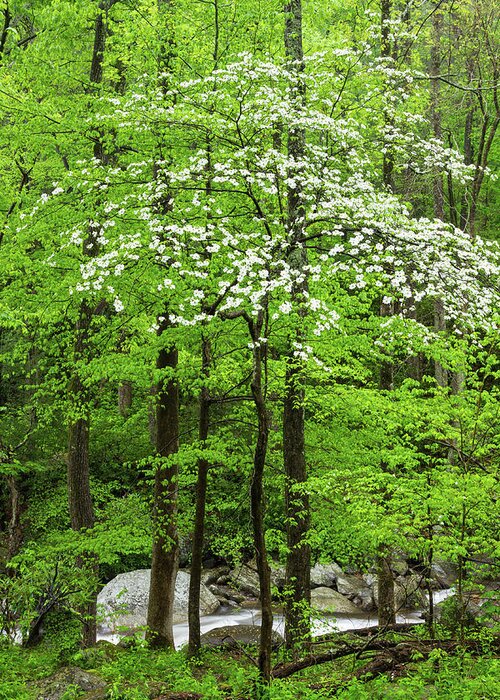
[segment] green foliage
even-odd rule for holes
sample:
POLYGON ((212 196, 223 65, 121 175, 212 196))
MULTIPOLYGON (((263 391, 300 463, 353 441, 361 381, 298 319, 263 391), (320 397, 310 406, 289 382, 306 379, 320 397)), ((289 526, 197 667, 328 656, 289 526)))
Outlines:
POLYGON ((487 700, 496 698, 500 690, 499 679, 499 664, 498 659, 486 657, 475 659, 463 653, 457 657, 449 656, 438 651, 427 661, 420 662, 415 670, 406 677, 391 682, 384 677, 367 683, 360 681, 354 682, 337 696, 343 700, 381 700, 387 698, 401 699, 412 698, 416 700, 448 700, 452 698, 463 698, 469 700, 480 698, 487 700))

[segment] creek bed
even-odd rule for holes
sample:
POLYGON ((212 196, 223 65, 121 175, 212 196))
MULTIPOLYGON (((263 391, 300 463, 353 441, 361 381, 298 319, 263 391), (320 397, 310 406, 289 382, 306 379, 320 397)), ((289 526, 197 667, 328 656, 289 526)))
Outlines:
MULTIPOLYGON (((218 627, 244 625, 250 625, 261 626, 261 614, 259 608, 246 608, 242 609, 226 608, 221 608, 216 614, 200 617, 202 635, 218 627)), ((313 620, 312 625, 313 636, 318 636, 330 632, 350 630, 377 626, 378 619, 375 613, 371 614, 349 615, 322 615, 313 620)), ((174 638, 176 649, 181 648, 188 640, 188 622, 174 625, 174 638)), ((404 612, 397 616, 397 623, 404 623, 419 624, 423 623, 422 610, 404 612)), ((117 644, 124 635, 114 633, 102 627, 98 634, 98 640, 106 640, 117 644)), ((441 602, 454 593, 454 588, 434 592, 434 604, 441 602)), ((284 634, 284 619, 282 614, 276 613, 274 617, 273 628, 282 635, 284 634)))

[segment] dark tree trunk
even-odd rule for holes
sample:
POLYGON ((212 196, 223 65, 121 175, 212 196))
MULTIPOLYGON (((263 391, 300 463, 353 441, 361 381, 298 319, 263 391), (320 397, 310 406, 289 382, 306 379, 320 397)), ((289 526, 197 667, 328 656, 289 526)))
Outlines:
POLYGON ((10 23, 12 18, 9 8, 9 3, 6 1, 3 11, 3 25, 0 34, 0 63, 2 63, 5 46, 9 32, 10 27, 10 23))
MULTIPOLYGON (((71 525, 74 530, 88 529, 94 526, 94 513, 90 488, 89 457, 89 397, 77 368, 70 382, 69 391, 72 412, 76 415, 69 426, 68 449, 68 471, 67 476, 71 525)), ((101 0, 94 28, 94 42, 90 73, 90 91, 102 81, 102 70, 107 31, 105 19, 107 10, 114 4, 114 0, 101 0)), ((75 366, 88 361, 89 351, 88 347, 93 316, 93 311, 85 300, 80 306, 78 319, 75 330, 74 356, 75 366)), ((85 620, 83 632, 83 646, 90 646, 96 643, 96 616, 97 590, 82 611, 85 620)), ((83 247, 83 254, 90 257, 98 252, 94 233, 90 231, 83 247)), ((94 554, 79 559, 79 566, 90 566, 96 576, 98 565, 94 554)), ((106 162, 102 138, 97 138, 94 144, 94 158, 106 162)))
MULTIPOLYGON (((157 362, 157 370, 168 370, 168 376, 157 384, 156 427, 156 451, 160 461, 155 474, 153 518, 153 541, 151 579, 148 609, 146 638, 152 646, 174 648, 173 629, 173 610, 179 551, 177 523, 178 466, 174 461, 166 459, 178 451, 179 429, 178 415, 179 407, 179 394, 175 372, 178 360, 178 351, 174 348, 165 348, 160 351, 157 362)), ((159 327, 158 334, 162 335, 170 325, 166 319, 159 327)))
MULTIPOLYGON (((69 392, 72 410, 76 414, 69 426, 68 445, 68 461, 67 478, 70 520, 72 528, 77 531, 93 528, 94 522, 94 512, 90 487, 89 448, 89 397, 77 370, 70 383, 69 392)), ((92 319, 92 311, 86 303, 82 302, 76 327, 76 337, 74 349, 74 360, 76 366, 87 358, 89 336, 92 319)), ((97 590, 94 596, 80 611, 84 619, 82 642, 84 646, 92 646, 96 641, 96 616, 97 590)), ((97 575, 97 563, 93 554, 88 556, 79 558, 78 565, 83 567, 90 566, 97 575)))
POLYGON ((119 385, 118 390, 118 406, 120 414, 122 417, 126 418, 129 414, 132 404, 132 383, 128 381, 124 381, 119 385))
MULTIPOLYGON (((441 48, 440 44, 443 28, 443 17, 441 11, 435 10, 432 19, 432 40, 430 60, 430 75, 435 77, 431 82, 431 120, 434 137, 438 139, 442 139, 441 110, 440 96, 441 97, 440 83, 436 76, 440 76, 441 66, 441 48)), ((433 179, 433 194, 434 216, 444 222, 445 216, 444 183, 442 174, 436 172, 433 179)), ((446 331, 445 309, 442 300, 435 300, 434 305, 434 326, 437 331, 446 331)), ((435 365, 435 378, 439 386, 446 387, 448 383, 448 371, 436 360, 435 365)))
MULTIPOLYGON (((157 361, 157 369, 169 371, 167 376, 156 385, 155 440, 157 457, 164 458, 157 467, 155 477, 153 512, 153 538, 152 561, 146 638, 151 646, 174 649, 173 626, 173 612, 175 589, 179 560, 179 543, 177 527, 178 492, 178 464, 168 457, 178 452, 179 442, 179 390, 175 374, 178 361, 178 352, 175 345, 161 349, 157 361)), ((171 27, 172 0, 158 0, 158 9, 163 19, 164 37, 161 41, 158 60, 159 84, 166 99, 174 56, 175 43, 171 27)), ((172 196, 167 192, 162 201, 158 202, 158 213, 165 217, 172 208, 172 196)), ((162 335, 171 327, 167 308, 159 324, 158 335, 162 335)), ((159 178, 161 173, 155 168, 155 179, 159 178)))
MULTIPOLYGON (((307 478, 305 451, 304 378, 302 362, 295 357, 294 344, 302 339, 302 325, 300 321, 290 334, 288 355, 286 361, 286 388, 284 400, 283 431, 285 482, 285 504, 288 554, 286 567, 285 638, 287 647, 296 649, 310 641, 310 625, 308 612, 303 608, 310 605, 310 547, 306 539, 310 524, 309 501, 307 494, 301 489, 307 478)), ((289 239, 288 263, 293 271, 302 275, 304 281, 293 284, 291 296, 292 302, 302 320, 306 312, 305 307, 307 252, 305 246, 300 242, 303 236, 305 212, 301 188, 289 188, 287 195, 289 239)), ((300 0, 293 0, 285 4, 286 15, 284 37, 286 55, 299 78, 304 69, 302 38, 302 6, 300 0)), ((288 131, 288 156, 296 162, 303 158, 305 150, 305 131, 292 125, 288 131)), ((296 98, 303 101, 305 97, 305 87, 302 81, 297 80, 296 98)))
POLYGON ((258 419, 258 433, 254 456, 253 470, 251 488, 251 511, 254 547, 259 578, 259 585, 262 617, 260 637, 258 664, 261 680, 265 683, 270 682, 271 666, 272 634, 273 615, 272 611, 271 588, 271 573, 267 558, 264 521, 265 506, 264 501, 263 479, 268 445, 269 423, 263 386, 262 370, 264 350, 264 345, 258 341, 261 335, 264 316, 264 312, 260 311, 258 321, 251 330, 253 343, 253 367, 251 388, 258 419))
MULTIPOLYGON (((391 29, 390 24, 392 4, 392 0, 381 0, 381 56, 388 59, 392 57, 393 53, 393 49, 391 39, 391 29)), ((385 185, 389 190, 394 191, 394 161, 390 146, 385 149, 383 156, 383 181, 385 185)), ((393 118, 386 109, 384 115, 384 119, 386 126, 393 126, 393 118)))
POLYGON ((395 624, 396 620, 394 589, 394 577, 390 565, 390 557, 382 546, 378 551, 377 564, 378 607, 378 623, 381 628, 395 624))
MULTIPOLYGON (((20 480, 17 476, 10 475, 6 477, 9 495, 8 500, 7 515, 8 519, 7 526, 7 561, 16 555, 20 550, 23 539, 23 530, 21 518, 22 514, 26 507, 23 496, 23 491, 20 480)), ((14 574, 16 570, 8 568, 9 574, 14 574)))
MULTIPOLYGON (((379 547, 377 554, 377 567, 378 609, 379 625, 383 627, 394 624, 396 619, 395 610, 394 587, 394 580, 392 571, 390 565, 390 556, 383 545, 379 547)), ((393 363, 389 360, 382 362, 380 373, 380 389, 387 391, 393 391, 393 376, 394 372, 393 363)), ((394 312, 392 304, 381 304, 380 313, 382 317, 392 316, 394 312)))
MULTIPOLYGON (((378 609, 379 625, 383 626, 395 623, 394 579, 390 566, 390 559, 385 547, 381 544, 377 553, 377 568, 378 578, 377 582, 378 592, 378 609)), ((381 57, 389 58, 392 54, 390 25, 392 6, 391 0, 381 0, 381 57)), ((380 369, 380 389, 387 391, 392 391, 394 382, 394 369, 392 360, 389 358, 382 362, 380 369)), ((393 169, 393 156, 389 147, 383 158, 383 182, 387 189, 394 192, 393 169)), ((392 303, 387 304, 381 303, 380 310, 380 317, 391 317, 394 313, 394 307, 392 303)), ((391 124, 391 117, 387 112, 384 116, 386 126, 391 124)))
MULTIPOLYGON (((200 594, 204 533, 205 515, 207 496, 207 486, 209 466, 208 460, 202 457, 198 460, 197 469, 195 524, 194 524, 188 611, 189 633, 188 654, 193 655, 198 653, 201 647, 200 635, 200 594)), ((210 399, 208 387, 204 384, 201 390, 199 405, 199 439, 202 446, 204 446, 209 434, 210 417, 210 399)), ((207 337, 202 337, 202 377, 205 382, 208 377, 211 363, 211 345, 207 337)))
MULTIPOLYGON (((430 75, 435 78, 431 80, 431 120, 434 137, 440 140, 442 136, 441 113, 441 97, 440 82, 436 77, 440 75, 441 67, 441 48, 440 44, 443 28, 443 17, 441 12, 438 10, 434 12, 432 20, 432 42, 430 60, 430 75)), ((433 179, 433 190, 434 214, 439 220, 444 220, 444 191, 443 178, 442 174, 436 172, 433 179)))

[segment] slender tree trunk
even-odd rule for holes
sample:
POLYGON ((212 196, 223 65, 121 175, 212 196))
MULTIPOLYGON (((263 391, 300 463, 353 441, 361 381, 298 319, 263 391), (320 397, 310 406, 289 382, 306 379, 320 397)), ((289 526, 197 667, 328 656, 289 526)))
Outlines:
MULTIPOLYGON (((88 529, 94 526, 94 514, 90 486, 89 455, 89 397, 77 369, 70 382, 69 393, 74 412, 76 416, 69 425, 68 450, 68 467, 67 476, 71 525, 74 530, 88 529)), ((114 4, 113 0, 103 0, 99 6, 99 12, 95 21, 93 50, 90 73, 90 82, 93 87, 102 82, 102 71, 107 32, 105 19, 107 10, 114 4)), ((74 359, 76 366, 88 359, 88 345, 93 316, 93 312, 87 302, 83 301, 80 306, 79 315, 75 330, 74 359)), ((85 620, 83 631, 83 646, 90 646, 96 643, 96 616, 97 590, 92 598, 82 611, 85 620)), ((96 254, 95 234, 90 230, 82 252, 89 257, 96 254)), ((102 162, 106 161, 102 139, 98 138, 94 145, 94 157, 102 162)), ((95 556, 91 556, 91 566, 96 576, 98 566, 95 556)), ((79 563, 84 566, 89 564, 82 558, 79 563)))
MULTIPOLYGON (((160 461, 155 474, 153 518, 153 542, 151 578, 148 609, 146 638, 151 646, 174 648, 173 627, 173 610, 179 551, 177 524, 178 466, 172 459, 166 460, 178 451, 179 429, 179 394, 175 372, 178 360, 178 353, 176 347, 161 349, 157 362, 157 370, 168 370, 168 376, 157 384, 156 426, 156 451, 160 461)), ((160 325, 158 334, 162 335, 170 325, 167 318, 160 325)))
MULTIPOLYGON (((426 508, 427 522, 426 532, 428 543, 428 554, 425 563, 425 581, 428 598, 428 610, 427 625, 431 639, 434 638, 435 613, 434 596, 434 592, 432 586, 432 568, 434 556, 434 535, 433 514, 429 499, 428 499, 426 508)), ((427 492, 430 497, 433 487, 430 473, 428 470, 427 475, 427 492)))
POLYGON ((390 556, 385 548, 381 547, 378 554, 377 563, 378 606, 378 623, 380 627, 384 627, 395 624, 396 621, 394 587, 394 577, 391 568, 391 560, 390 556))
POLYGON ((128 416, 132 405, 132 383, 129 381, 123 381, 118 388, 118 408, 121 416, 125 418, 128 416))
MULTIPOLYGON (((379 624, 382 627, 393 624, 396 622, 394 587, 394 579, 391 567, 391 561, 390 554, 385 546, 381 545, 378 550, 377 559, 378 612, 379 624)), ((393 391, 393 376, 394 370, 392 361, 386 361, 382 363, 380 371, 380 387, 383 391, 393 391)), ((393 311, 392 305, 381 304, 380 313, 381 316, 393 316, 393 311)))
MULTIPOLYGON (((7 561, 16 555, 20 550, 23 539, 23 530, 21 516, 26 507, 24 502, 21 484, 19 478, 13 475, 7 475, 6 480, 9 494, 8 499, 7 515, 8 519, 7 524, 7 561)), ((15 569, 9 568, 9 573, 15 574, 15 569)))
POLYGON ((264 316, 264 312, 260 310, 257 322, 253 329, 253 367, 251 388, 258 419, 258 433, 254 456, 253 470, 251 488, 251 511, 254 547, 259 578, 259 585, 262 616, 258 663, 261 680, 265 683, 269 683, 271 672, 272 628, 273 621, 271 591, 271 570, 268 562, 265 537, 264 516, 265 511, 263 481, 268 444, 269 422, 263 386, 262 370, 264 347, 259 340, 261 335, 264 316))
MULTIPOLYGON (((443 27, 443 15, 439 9, 434 12, 432 19, 432 40, 430 62, 430 75, 434 77, 440 75, 441 67, 441 39, 443 27)), ((431 84, 431 120, 434 137, 438 139, 442 139, 441 110, 441 96, 440 83, 438 79, 432 79, 431 84)), ((445 216, 444 184, 442 173, 436 172, 433 179, 433 194, 434 216, 444 222, 445 216)), ((445 307, 442 300, 438 299, 434 303, 434 328, 438 331, 446 331, 445 307)), ((435 379, 439 386, 446 387, 448 383, 448 371, 436 360, 435 365, 435 379)))
MULTIPOLYGON (((146 639, 152 647, 174 648, 173 625, 173 610, 179 559, 179 541, 177 527, 178 489, 178 464, 172 459, 166 459, 179 451, 179 391, 175 374, 178 361, 178 352, 175 345, 161 349, 157 361, 157 370, 168 370, 168 377, 160 380, 156 388, 155 439, 157 456, 163 458, 156 470, 155 478, 153 512, 153 545, 150 590, 148 607, 146 639)), ((162 30, 164 34, 160 43, 158 60, 159 84, 165 98, 168 92, 175 52, 175 43, 172 28, 172 0, 157 0, 158 10, 162 17, 162 30)), ((162 201, 158 203, 158 214, 165 216, 172 210, 172 198, 168 190, 162 201)), ((165 308, 165 313, 159 322, 158 335, 163 335, 170 327, 169 310, 165 308)), ((159 179, 161 175, 155 165, 155 179, 159 179)), ((163 158, 161 147, 157 154, 163 158)))
MULTIPOLYGON (((309 497, 302 488, 307 478, 305 451, 304 376, 302 362, 295 357, 294 342, 300 342, 303 333, 301 321, 291 332, 286 367, 286 388, 284 402, 283 429, 285 481, 285 501, 288 555, 286 567, 285 638, 287 647, 297 649, 310 641, 310 625, 308 612, 303 609, 310 605, 310 547, 306 540, 310 523, 309 497)), ((292 302, 302 321, 305 316, 305 294, 307 290, 307 252, 305 246, 300 242, 303 236, 305 217, 305 211, 300 188, 289 188, 287 195, 289 240, 288 265, 303 281, 295 282, 292 289, 292 302)), ((284 5, 286 14, 284 37, 286 55, 290 62, 291 69, 300 77, 304 69, 302 38, 302 9, 301 0, 292 0, 284 5)), ((305 150, 305 134, 304 129, 292 126, 288 132, 288 155, 291 160, 297 162, 303 158, 305 150)), ((305 97, 305 87, 299 78, 295 97, 300 103, 305 97)))
MULTIPOLYGON (((377 553, 377 565, 378 607, 379 625, 384 626, 395 623, 394 580, 390 564, 390 554, 385 546, 381 544, 377 553)), ((381 57, 388 58, 392 57, 391 34, 390 25, 392 5, 391 0, 381 0, 381 57)), ((383 161, 383 182, 388 190, 394 191, 394 185, 393 172, 394 168, 393 155, 389 146, 384 154, 383 161)), ((394 368, 391 360, 382 362, 380 370, 380 389, 392 392, 394 380, 394 368)), ((387 304, 381 303, 379 316, 388 317, 394 314, 393 303, 387 304)), ((384 117, 386 125, 392 125, 392 116, 386 111, 384 117)))
POLYGON ((10 23, 12 18, 9 8, 9 4, 7 0, 2 11, 3 15, 3 25, 0 32, 0 64, 3 59, 3 55, 10 27, 10 23))
MULTIPOLYGON (((72 409, 76 416, 69 425, 68 446, 68 461, 67 478, 70 520, 72 528, 77 531, 93 528, 94 522, 94 512, 90 487, 89 448, 89 396, 77 371, 71 380, 69 391, 72 409)), ((76 339, 74 349, 74 360, 76 366, 87 358, 89 333, 92 320, 92 311, 86 302, 82 302, 76 327, 76 339)), ((97 590, 94 596, 81 610, 84 620, 82 642, 84 646, 92 646, 96 641, 96 618, 97 590)), ((97 562, 93 554, 79 559, 78 566, 90 566, 97 575, 97 562)))
MULTIPOLYGON (((206 458, 200 457, 197 466, 196 502, 195 519, 193 537, 188 614, 189 632, 188 654, 193 655, 198 653, 201 647, 200 620, 200 595, 204 531, 209 463, 206 458)), ((199 439, 202 446, 204 446, 209 434, 210 417, 210 399, 208 386, 204 383, 200 393, 199 412, 199 439)), ((202 337, 202 377, 204 381, 208 378, 211 362, 211 345, 208 338, 202 337)))

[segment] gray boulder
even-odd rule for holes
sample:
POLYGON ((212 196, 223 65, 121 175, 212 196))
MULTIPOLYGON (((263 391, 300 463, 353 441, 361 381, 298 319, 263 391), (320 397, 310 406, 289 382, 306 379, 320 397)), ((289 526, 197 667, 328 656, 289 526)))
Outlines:
POLYGON ((427 598, 423 589, 424 581, 421 575, 414 574, 396 577, 395 585, 396 609, 405 608, 421 609, 427 607, 428 603, 427 598))
POLYGON ((402 576, 406 575, 408 573, 409 567, 407 562, 404 558, 401 557, 397 558, 393 558, 390 563, 390 567, 393 572, 397 575, 402 576))
MULTIPOLYGON (((238 590, 255 598, 259 598, 260 592, 259 578, 255 559, 252 560, 235 569, 230 572, 229 576, 231 584, 235 586, 238 590)), ((271 584, 279 589, 283 587, 285 582, 285 571, 283 567, 276 566, 271 564, 271 584)))
POLYGON ((340 593, 329 588, 325 587, 319 587, 311 590, 311 606, 318 611, 343 614, 362 614, 362 610, 340 593))
POLYGON ((203 569, 201 573, 201 579, 202 583, 206 586, 217 583, 217 582, 221 581, 229 575, 230 569, 228 566, 221 566, 210 569, 203 569))
POLYGON ((229 587, 217 584, 209 584, 209 589, 218 599, 222 605, 227 605, 234 606, 238 605, 242 603, 246 600, 245 595, 241 593, 230 588, 229 587))
POLYGON ((230 582, 240 591, 255 598, 259 598, 260 593, 259 578, 256 568, 250 562, 235 569, 230 572, 230 582))
MULTIPOLYGON (((260 627, 256 625, 247 625, 236 625, 219 627, 204 633, 201 637, 202 646, 222 646, 231 648, 235 648, 242 644, 259 644, 260 638, 260 627)), ((273 630, 272 635, 272 643, 275 648, 281 645, 284 641, 282 636, 277 632, 273 630)))
POLYGON ((367 572, 369 573, 362 574, 362 578, 366 585, 372 589, 377 586, 377 578, 376 574, 372 572, 367 572))
POLYGON ((458 578, 458 573, 457 566, 451 563, 443 561, 436 561, 431 566, 431 584, 433 589, 438 590, 451 588, 458 578))
POLYGON ((345 596, 362 609, 366 611, 372 611, 375 606, 372 589, 367 584, 363 578, 346 574, 337 575, 336 584, 338 592, 345 596))
POLYGON ((343 574, 341 567, 334 562, 329 564, 323 564, 317 563, 312 567, 310 575, 311 575, 311 587, 315 588, 318 587, 333 587, 338 576, 343 574))
MULTIPOLYGON (((142 569, 118 575, 107 584, 99 593, 97 602, 104 617, 104 626, 109 627, 113 631, 120 627, 135 629, 146 625, 151 569, 142 569)), ((174 624, 181 623, 187 621, 190 574, 179 570, 176 581, 174 607, 174 624)), ((219 606, 219 600, 203 585, 201 586, 200 615, 208 615, 214 613, 219 606)))
POLYGON ((34 697, 38 700, 60 700, 64 697, 68 697, 68 692, 72 689, 88 693, 103 690, 106 686, 106 682, 93 672, 87 671, 74 667, 68 667, 60 670, 51 676, 42 680, 29 684, 34 691, 34 697))

